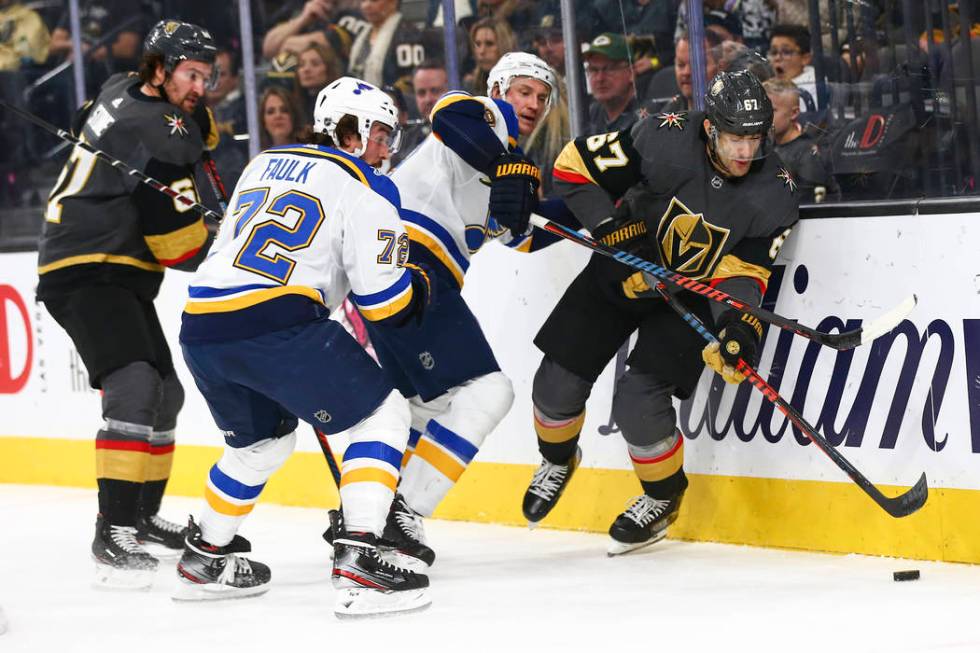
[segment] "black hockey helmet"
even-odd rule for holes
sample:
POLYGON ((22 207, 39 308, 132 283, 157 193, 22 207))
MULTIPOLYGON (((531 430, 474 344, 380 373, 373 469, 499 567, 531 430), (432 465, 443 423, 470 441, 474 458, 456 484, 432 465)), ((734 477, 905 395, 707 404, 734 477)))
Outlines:
POLYGON ((151 29, 144 43, 144 54, 159 54, 163 56, 165 70, 169 75, 183 60, 199 61, 209 64, 214 64, 218 50, 212 37, 208 31, 194 24, 175 20, 162 20, 151 29))
POLYGON ((721 72, 712 79, 708 86, 708 91, 705 96, 705 109, 708 120, 720 131, 743 136, 755 134, 761 134, 765 138, 768 134, 773 121, 773 110, 772 105, 764 88, 756 76, 747 70, 743 70, 736 72, 721 72))

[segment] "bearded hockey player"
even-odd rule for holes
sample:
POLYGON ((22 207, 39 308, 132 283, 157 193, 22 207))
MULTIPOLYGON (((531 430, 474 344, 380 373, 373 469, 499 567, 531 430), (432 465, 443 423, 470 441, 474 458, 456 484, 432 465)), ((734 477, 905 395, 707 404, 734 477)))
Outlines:
MULTIPOLYGON (((143 184, 76 146, 50 195, 39 250, 38 297, 71 338, 88 371, 91 386, 102 391, 103 424, 96 435, 96 472, 99 507, 92 552, 97 564, 97 584, 136 588, 148 587, 159 562, 143 545, 154 544, 165 552, 176 553, 183 547, 183 528, 158 516, 172 461, 176 420, 185 397, 153 304, 167 267, 193 271, 206 254, 211 239, 200 214, 143 184)), ((206 85, 213 79, 216 49, 208 32, 192 24, 163 20, 148 33, 138 75, 119 74, 110 78, 79 120, 80 138, 196 200, 194 165, 200 160, 213 126, 203 102, 206 85)))
MULTIPOLYGON (((557 188, 581 222, 603 243, 631 252, 758 306, 761 302, 774 258, 799 213, 793 179, 771 152, 772 106, 762 86, 750 72, 720 73, 709 83, 705 112, 673 112, 650 116, 627 131, 578 138, 566 146, 554 166, 557 188)), ((592 385, 617 350, 637 330, 638 339, 629 356, 627 371, 617 380, 612 409, 643 491, 610 527, 610 554, 618 554, 659 541, 676 518, 688 482, 683 469, 683 437, 677 427, 672 397, 685 398, 692 394, 705 363, 733 384, 744 379, 733 367, 740 356, 754 365, 763 331, 759 320, 683 291, 685 304, 717 331, 722 345, 703 348, 703 339, 680 319, 652 287, 656 280, 596 253, 568 288, 534 340, 545 354, 533 381, 534 423, 542 459, 523 500, 523 513, 532 525, 543 519, 556 504, 583 456, 578 442, 592 385)))

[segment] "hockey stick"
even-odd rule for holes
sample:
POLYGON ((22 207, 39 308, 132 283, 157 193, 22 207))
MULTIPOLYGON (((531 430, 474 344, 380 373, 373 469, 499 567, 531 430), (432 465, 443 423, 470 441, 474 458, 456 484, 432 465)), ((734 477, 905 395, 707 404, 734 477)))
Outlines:
POLYGON ((177 192, 168 186, 136 169, 124 162, 114 158, 84 141, 73 136, 67 131, 59 128, 31 113, 16 107, 0 99, 0 106, 10 111, 14 114, 32 123, 67 142, 84 149, 98 158, 128 175, 190 208, 197 210, 205 216, 217 222, 221 221, 223 216, 187 196, 177 192))
POLYGON ((333 479, 339 492, 341 477, 341 472, 339 468, 326 435, 318 429, 314 427, 313 429, 322 452, 325 457, 333 479))
MULTIPOLYGON (((842 470, 876 503, 891 516, 897 518, 906 516, 920 509, 928 499, 928 490, 926 474, 922 474, 913 487, 897 497, 887 497, 879 490, 815 429, 750 366, 740 358, 735 369, 741 373, 801 431, 842 470)), ((657 284, 657 290, 669 305, 693 328, 709 343, 719 343, 718 338, 705 327, 704 323, 678 300, 667 293, 661 284, 657 284)))
POLYGON ((537 214, 532 214, 529 221, 534 226, 576 243, 593 251, 616 260, 630 267, 648 273, 673 286, 694 292, 711 300, 752 315, 763 321, 837 350, 847 350, 868 343, 889 332, 905 319, 916 306, 917 298, 914 294, 884 314, 854 330, 836 334, 822 332, 761 308, 747 304, 722 291, 679 274, 668 269, 621 250, 606 245, 586 235, 537 214))

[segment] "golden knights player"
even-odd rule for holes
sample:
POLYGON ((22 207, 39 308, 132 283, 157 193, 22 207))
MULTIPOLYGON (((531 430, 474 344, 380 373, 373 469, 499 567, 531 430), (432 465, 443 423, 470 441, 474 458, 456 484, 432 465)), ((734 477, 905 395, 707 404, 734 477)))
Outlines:
MULTIPOLYGON (((92 551, 97 564, 97 582, 121 587, 147 587, 159 561, 142 546, 148 542, 176 552, 183 548, 183 528, 157 516, 171 468, 176 418, 185 397, 153 304, 167 267, 193 271, 206 253, 211 239, 200 215, 75 146, 50 196, 40 245, 38 297, 71 338, 87 368, 92 388, 102 389, 103 426, 96 435, 96 473, 99 491, 99 511, 92 551)), ((109 79, 81 117, 80 138, 196 200, 193 165, 200 160, 211 125, 203 100, 206 85, 213 77, 216 48, 208 32, 192 24, 163 20, 152 29, 146 40, 138 75, 118 74, 109 79)))
MULTIPOLYGON (((556 186, 580 221, 603 243, 632 252, 756 305, 761 303, 774 257, 799 213, 793 180, 770 150, 771 104, 759 81, 749 72, 719 73, 710 83, 704 112, 675 112, 649 116, 628 131, 579 138, 565 146, 555 165, 556 186)), ((610 554, 622 553, 660 540, 676 516, 688 482, 683 469, 683 438, 677 426, 671 397, 688 398, 696 385, 704 361, 732 384, 744 379, 732 368, 739 356, 754 364, 763 329, 758 320, 691 295, 684 302, 719 332, 721 345, 702 350, 703 341, 652 289, 655 280, 596 254, 563 295, 534 341, 545 355, 533 382, 534 422, 543 461, 525 494, 522 511, 531 524, 542 520, 555 505, 582 457, 578 442, 592 385, 619 347, 638 329, 638 339, 628 358, 629 368, 616 382, 612 411, 627 443, 630 458, 644 491, 611 526, 610 554)))

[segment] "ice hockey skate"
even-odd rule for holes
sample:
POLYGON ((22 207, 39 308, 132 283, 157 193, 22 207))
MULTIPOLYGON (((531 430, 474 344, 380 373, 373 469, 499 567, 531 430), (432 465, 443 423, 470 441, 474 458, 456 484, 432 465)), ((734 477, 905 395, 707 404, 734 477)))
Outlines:
POLYGON ((96 564, 95 586, 99 588, 118 589, 148 589, 152 585, 159 562, 142 547, 137 539, 136 528, 108 524, 100 514, 97 519, 96 531, 92 546, 92 554, 96 564))
POLYGON ((544 460, 536 471, 524 496, 522 507, 524 516, 528 521, 529 528, 535 528, 539 522, 547 516, 557 503, 572 476, 580 463, 582 456, 581 448, 577 447, 572 459, 568 464, 560 465, 544 460))
POLYGON ((159 558, 175 558, 180 556, 184 549, 184 542, 187 531, 186 527, 163 518, 156 514, 148 517, 142 515, 137 519, 136 528, 137 541, 142 545, 147 552, 159 558))
POLYGON ((368 617, 416 611, 427 608, 431 602, 428 592, 429 581, 427 576, 393 565, 382 557, 377 547, 377 538, 371 533, 350 533, 341 531, 335 540, 334 564, 332 577, 337 593, 334 611, 338 618, 368 617))
POLYGON ((425 537, 422 517, 410 508, 401 494, 396 494, 388 514, 385 527, 378 545, 384 557, 394 564, 415 571, 424 571, 434 563, 435 553, 425 542, 425 537))
POLYGON ((651 545, 665 538, 668 526, 676 520, 684 493, 681 492, 667 499, 658 499, 644 494, 632 499, 627 509, 614 521, 609 530, 611 539, 607 551, 609 556, 618 555, 651 545))
POLYGON ((267 565, 236 555, 252 550, 249 541, 237 534, 229 545, 218 547, 203 541, 200 528, 190 519, 184 552, 176 567, 180 583, 171 598, 177 601, 197 601, 235 599, 258 595, 268 591, 272 572, 267 565))

